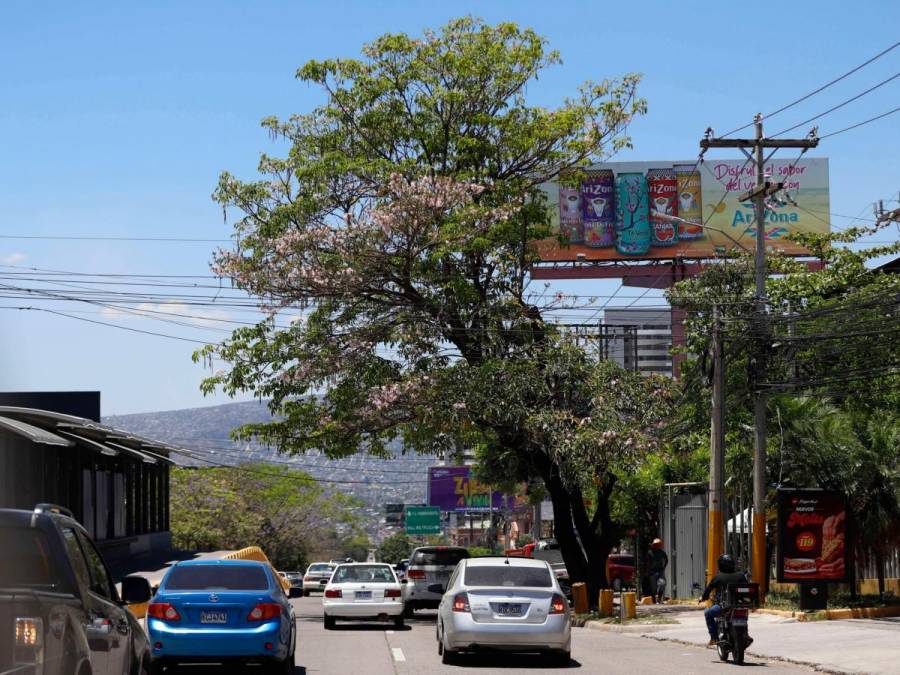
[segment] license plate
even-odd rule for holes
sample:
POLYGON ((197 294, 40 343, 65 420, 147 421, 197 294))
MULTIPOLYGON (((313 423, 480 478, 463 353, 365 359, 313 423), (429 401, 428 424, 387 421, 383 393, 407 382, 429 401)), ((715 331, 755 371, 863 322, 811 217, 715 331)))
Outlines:
POLYGON ((203 623, 222 624, 227 623, 227 613, 220 611, 201 611, 200 622, 203 623))
POLYGON ((356 591, 355 594, 355 599, 360 600, 370 600, 372 597, 372 591, 356 591))
POLYGON ((497 613, 504 616, 517 616, 521 615, 522 611, 522 607, 520 604, 504 603, 500 603, 498 607, 497 613))
POLYGON ((328 579, 322 579, 319 581, 320 585, 327 585, 328 581, 328 579))
POLYGON ((732 620, 732 625, 737 626, 747 626, 748 623, 746 618, 736 618, 732 620))

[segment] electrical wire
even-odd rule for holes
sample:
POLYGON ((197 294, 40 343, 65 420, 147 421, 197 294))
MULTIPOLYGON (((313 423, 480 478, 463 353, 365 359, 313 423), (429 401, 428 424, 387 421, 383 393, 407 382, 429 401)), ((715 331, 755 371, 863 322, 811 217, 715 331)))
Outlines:
POLYGON ((838 135, 878 120, 898 112, 900 110, 900 106, 889 111, 855 124, 833 132, 820 136, 820 140, 838 135))

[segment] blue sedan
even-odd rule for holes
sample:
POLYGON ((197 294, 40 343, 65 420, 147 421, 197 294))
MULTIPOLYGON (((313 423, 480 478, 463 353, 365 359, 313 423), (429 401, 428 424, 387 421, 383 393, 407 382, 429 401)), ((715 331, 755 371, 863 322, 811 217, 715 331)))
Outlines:
POLYGON ((162 673, 169 664, 196 662, 220 662, 261 663, 280 673, 292 673, 296 643, 295 616, 290 603, 270 566, 261 562, 238 560, 188 561, 177 563, 168 571, 148 608, 147 626, 152 652, 152 667, 154 674, 162 673))

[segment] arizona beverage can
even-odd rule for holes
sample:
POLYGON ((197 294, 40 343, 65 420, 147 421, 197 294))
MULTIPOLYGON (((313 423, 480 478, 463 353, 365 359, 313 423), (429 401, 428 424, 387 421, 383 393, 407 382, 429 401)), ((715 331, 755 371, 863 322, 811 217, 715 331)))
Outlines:
POLYGON ((621 173, 617 175, 615 199, 616 203, 616 248, 619 253, 626 255, 643 255, 649 251, 651 243, 651 225, 649 219, 649 201, 647 180, 642 173, 621 173))
POLYGON ((702 223, 701 177, 696 165, 674 165, 677 185, 677 207, 679 217, 691 223, 678 222, 678 235, 680 240, 700 239, 703 235, 702 223))
POLYGON ((667 220, 664 216, 674 216, 678 215, 676 198, 677 186, 676 174, 672 168, 648 169, 647 177, 650 205, 650 219, 652 227, 652 246, 670 246, 676 244, 678 240, 678 227, 675 221, 667 220))
POLYGON ((582 219, 580 189, 567 187, 561 185, 559 189, 560 233, 570 243, 583 243, 584 239, 583 223, 582 219))
POLYGON ((616 241, 615 224, 616 220, 615 207, 615 179, 612 169, 587 170, 581 188, 581 197, 585 246, 598 248, 614 246, 616 241))

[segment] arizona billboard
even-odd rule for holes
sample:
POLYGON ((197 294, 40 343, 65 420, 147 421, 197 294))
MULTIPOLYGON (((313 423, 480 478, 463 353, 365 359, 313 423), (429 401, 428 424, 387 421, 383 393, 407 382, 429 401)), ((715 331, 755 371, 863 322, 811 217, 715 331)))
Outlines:
MULTIPOLYGON (((579 185, 543 184, 555 236, 536 243, 542 261, 708 258, 736 249, 754 250, 756 233, 754 205, 750 202, 741 202, 738 197, 756 185, 755 166, 744 160, 724 160, 699 163, 663 161, 596 164, 585 171, 579 185)), ((794 233, 826 233, 830 232, 828 162, 826 158, 769 160, 764 169, 773 182, 783 182, 789 199, 772 198, 766 211, 765 232, 767 249, 794 255, 808 255, 808 251, 787 238, 794 233)))

